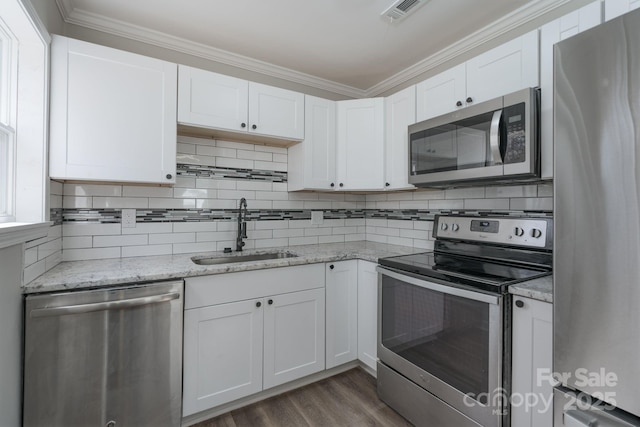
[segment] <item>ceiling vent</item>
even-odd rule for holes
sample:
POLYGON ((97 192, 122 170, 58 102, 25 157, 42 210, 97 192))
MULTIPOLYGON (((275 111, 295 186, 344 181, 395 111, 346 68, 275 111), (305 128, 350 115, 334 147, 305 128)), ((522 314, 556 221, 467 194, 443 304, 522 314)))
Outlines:
POLYGON ((380 14, 383 18, 388 19, 392 22, 397 21, 416 11, 420 6, 428 2, 430 0, 396 0, 384 11, 380 14))

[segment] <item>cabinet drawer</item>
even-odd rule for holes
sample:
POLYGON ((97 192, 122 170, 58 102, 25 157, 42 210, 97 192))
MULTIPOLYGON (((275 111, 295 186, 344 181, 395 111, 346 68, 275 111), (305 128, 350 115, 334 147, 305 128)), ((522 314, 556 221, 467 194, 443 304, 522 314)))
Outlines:
POLYGON ((280 268, 274 268, 187 278, 185 282, 185 309, 188 309, 242 300, 323 287, 325 283, 325 275, 324 264, 310 264, 280 268))

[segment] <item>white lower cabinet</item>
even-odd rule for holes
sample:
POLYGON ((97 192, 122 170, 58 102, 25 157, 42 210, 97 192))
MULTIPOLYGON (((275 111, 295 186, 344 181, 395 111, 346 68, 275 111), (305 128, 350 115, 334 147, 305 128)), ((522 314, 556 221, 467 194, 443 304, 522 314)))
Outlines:
POLYGON ((378 274, 376 270, 377 263, 362 260, 358 260, 358 305, 357 309, 358 315, 358 359, 374 371, 376 371, 377 353, 377 313, 378 291, 378 274))
POLYGON ((188 416, 308 375, 325 369, 325 281, 323 264, 308 265, 186 278, 185 284, 183 399, 183 416, 188 416))
POLYGON ((550 402, 553 395, 553 388, 549 378, 552 371, 552 304, 528 298, 513 296, 512 354, 512 396, 511 423, 512 427, 551 427, 553 423, 553 411, 550 402), (531 404, 537 402, 536 406, 531 404))
POLYGON ((326 263, 326 299, 327 303, 326 324, 326 365, 327 369, 358 359, 358 326, 357 321, 358 299, 358 260, 349 260, 330 263, 326 263))
POLYGON ((267 298, 264 313, 264 357, 263 388, 267 389, 325 369, 325 293, 323 288, 309 290, 279 295, 267 298))

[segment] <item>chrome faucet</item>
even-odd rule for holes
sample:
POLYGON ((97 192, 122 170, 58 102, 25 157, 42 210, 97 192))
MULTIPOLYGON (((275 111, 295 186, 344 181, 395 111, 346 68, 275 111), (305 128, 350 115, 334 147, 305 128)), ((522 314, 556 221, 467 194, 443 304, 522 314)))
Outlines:
POLYGON ((247 206, 247 202, 245 198, 241 198, 239 203, 238 220, 238 232, 236 242, 236 251, 242 251, 245 245, 244 238, 247 238, 246 227, 246 217, 248 213, 247 206), (243 205, 244 207, 244 218, 243 215, 243 205))

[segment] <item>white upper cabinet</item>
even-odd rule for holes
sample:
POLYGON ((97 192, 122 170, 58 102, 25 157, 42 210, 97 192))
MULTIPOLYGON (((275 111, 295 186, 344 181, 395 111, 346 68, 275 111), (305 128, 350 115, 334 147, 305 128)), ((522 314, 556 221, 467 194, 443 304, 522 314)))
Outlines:
POLYGON ((336 102, 307 95, 305 95, 305 139, 301 143, 288 147, 288 191, 307 190, 329 190, 335 187, 336 161, 336 102))
POLYGON ((537 87, 539 83, 539 67, 538 54, 539 50, 538 31, 535 30, 492 49, 468 61, 417 84, 417 122, 451 112, 456 109, 486 101, 528 87, 537 87))
POLYGON ((546 24, 541 28, 540 69, 541 107, 540 127, 541 155, 541 178, 546 179, 553 178, 553 101, 554 45, 558 42, 595 26, 602 22, 601 2, 596 1, 564 16, 546 24))
POLYGON ((463 63, 428 79, 416 85, 417 93, 417 121, 421 121, 444 114, 451 112, 466 105, 466 65, 463 63))
POLYGON ((408 126, 416 122, 416 87, 412 86, 385 98, 385 105, 386 134, 385 147, 385 190, 411 189, 416 187, 408 183, 408 126))
POLYGON ((466 62, 467 78, 467 95, 466 102, 475 104, 501 96, 528 87, 537 87, 539 83, 539 63, 538 59, 539 43, 538 30, 534 30, 488 51, 466 62))
POLYGON ((186 125, 273 137, 289 140, 304 140, 304 94, 288 90, 256 83, 186 66, 180 65, 179 70, 178 99, 178 123, 186 125))
POLYGON ((50 178, 80 180, 133 182, 166 184, 175 182, 176 168, 176 114, 177 70, 176 64, 60 36, 54 35, 52 39, 51 63, 50 160, 50 178))
POLYGON ((246 131, 247 127, 249 88, 247 81, 186 66, 179 64, 178 103, 178 122, 198 126, 233 130, 238 131, 246 131))
POLYGON ((640 0, 604 0, 605 17, 605 21, 608 21, 612 19, 622 15, 630 11, 640 7, 640 0))
POLYGON ((337 184, 336 189, 341 191, 380 190, 384 189, 384 98, 370 98, 357 100, 337 101, 337 184))

